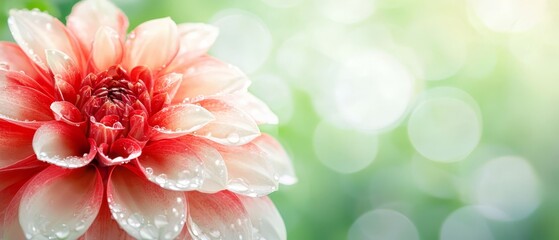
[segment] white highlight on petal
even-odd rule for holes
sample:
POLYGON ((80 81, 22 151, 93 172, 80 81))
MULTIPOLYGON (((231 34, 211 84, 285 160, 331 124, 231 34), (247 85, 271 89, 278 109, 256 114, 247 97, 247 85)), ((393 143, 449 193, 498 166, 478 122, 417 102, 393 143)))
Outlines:
POLYGON ((378 141, 376 135, 348 129, 339 129, 323 121, 319 123, 314 132, 313 139, 313 144, 315 152, 321 162, 332 170, 341 173, 352 173, 360 171, 370 165, 377 155, 378 145, 378 141))
POLYGON ((534 170, 528 161, 518 156, 504 156, 492 160, 483 165, 478 171, 474 182, 474 195, 475 203, 497 209, 490 211, 483 209, 478 210, 486 217, 497 220, 512 221, 519 220, 527 217, 539 207, 541 201, 540 182, 534 170))
POLYGON ((440 233, 440 240, 494 240, 493 235, 484 216, 479 213, 480 210, 485 211, 492 211, 491 208, 480 206, 466 206, 452 212, 443 222, 440 233))
POLYGON ((272 37, 267 27, 257 15, 243 11, 234 9, 230 9, 219 12, 213 17, 212 24, 219 28, 220 34, 216 42, 211 51, 218 58, 237 66, 244 71, 250 74, 259 69, 261 65, 265 62, 271 50, 272 44, 272 37))
POLYGON ((419 240, 419 234, 413 222, 403 214, 393 210, 383 209, 379 209, 365 213, 360 216, 352 225, 348 234, 348 240, 366 240, 371 239, 394 240, 419 240))
POLYGON ((477 145, 480 140, 482 132, 482 125, 479 110, 475 100, 466 93, 458 89, 444 87, 432 89, 425 93, 425 99, 419 103, 411 115, 408 124, 408 132, 411 143, 420 154, 433 161, 446 162, 460 161, 469 155, 477 145))
POLYGON ((414 94, 414 79, 407 69, 393 57, 385 53, 376 51, 367 51, 348 58, 344 62, 345 64, 337 76, 333 87, 335 102, 335 112, 343 123, 345 127, 371 131, 376 131, 383 130, 392 126, 406 113, 409 104, 414 94))
POLYGON ((491 30, 498 32, 523 32, 531 29, 544 19, 546 15, 547 0, 469 0, 470 5, 475 14, 479 17, 483 24, 491 30))

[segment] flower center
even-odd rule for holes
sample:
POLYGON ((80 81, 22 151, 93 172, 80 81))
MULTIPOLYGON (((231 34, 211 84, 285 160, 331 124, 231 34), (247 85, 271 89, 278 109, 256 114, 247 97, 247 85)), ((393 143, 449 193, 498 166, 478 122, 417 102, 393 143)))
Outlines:
POLYGON ((81 111, 84 116, 89 120, 88 135, 96 141, 98 145, 105 143, 109 146, 116 140, 123 137, 127 137, 135 139, 139 141, 144 141, 148 138, 146 129, 149 105, 149 95, 145 83, 141 80, 135 80, 130 78, 126 71, 119 66, 114 66, 103 72, 96 74, 92 73, 85 77, 80 88, 79 94, 79 98, 76 105, 81 111))

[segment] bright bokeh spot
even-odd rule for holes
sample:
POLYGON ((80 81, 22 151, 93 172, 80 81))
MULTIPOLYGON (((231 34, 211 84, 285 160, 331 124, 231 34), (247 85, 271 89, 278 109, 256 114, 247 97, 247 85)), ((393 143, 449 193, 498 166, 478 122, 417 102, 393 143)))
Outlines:
POLYGON ((266 25, 261 20, 261 19, 252 13, 234 9, 230 9, 219 12, 213 17, 212 24, 219 28, 219 35, 217 40, 211 51, 216 57, 237 66, 247 73, 252 73, 259 69, 266 60, 271 50, 272 44, 272 37, 266 25))
POLYGON ((471 6, 474 12, 488 29, 498 32, 521 32, 529 30, 539 23, 545 17, 547 1, 545 0, 470 0, 471 6))
POLYGON ((332 21, 347 24, 357 23, 366 19, 371 16, 374 12, 376 7, 376 1, 372 0, 320 0, 316 2, 322 14, 323 14, 332 21))
POLYGON ((293 114, 293 99, 291 90, 285 81, 277 76, 269 74, 261 75, 254 78, 250 90, 260 99, 265 102, 278 117, 280 123, 284 123, 288 122, 291 118, 293 114))
POLYGON ((405 114, 407 110, 414 93, 414 78, 402 64, 395 58, 388 54, 378 51, 368 51, 368 52, 349 57, 338 74, 332 90, 335 98, 335 104, 336 114, 340 114, 340 118, 346 123, 348 127, 368 131, 376 131, 383 130, 392 126, 405 114))
POLYGON ((493 240, 494 238, 487 221, 479 212, 479 210, 491 211, 490 208, 478 206, 466 206, 454 211, 445 219, 440 232, 440 240, 493 240))
POLYGON ((452 162, 461 160, 470 154, 477 145, 480 139, 482 131, 481 121, 478 108, 473 99, 466 93, 460 90, 451 88, 437 88, 428 91, 425 95, 425 99, 419 103, 412 113, 408 123, 408 132, 411 143, 418 152, 425 157, 434 161, 445 162, 452 162))
POLYGON ((476 179, 474 182, 474 197, 477 204, 491 207, 499 211, 486 211, 481 208, 481 213, 487 217, 492 219, 509 221, 522 219, 527 217, 538 208, 541 200, 538 177, 529 162, 520 157, 514 156, 504 156, 490 161, 485 164, 478 170, 476 179))
POLYGON ((371 239, 388 240, 419 240, 419 235, 414 223, 410 221, 410 219, 401 213, 393 210, 385 209, 378 209, 366 213, 362 215, 354 222, 349 231, 348 236, 348 240, 367 240, 371 239))
POLYGON ((319 159, 324 165, 333 170, 340 173, 353 173, 361 170, 368 166, 375 158, 377 154, 378 142, 376 135, 364 133, 357 131, 337 128, 323 121, 316 127, 313 138, 313 144, 315 152, 319 159))

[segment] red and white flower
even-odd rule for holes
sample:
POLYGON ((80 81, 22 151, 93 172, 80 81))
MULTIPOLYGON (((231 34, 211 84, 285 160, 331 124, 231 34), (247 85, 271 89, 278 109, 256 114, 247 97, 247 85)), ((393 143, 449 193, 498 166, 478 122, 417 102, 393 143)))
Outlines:
POLYGON ((243 72, 206 54, 217 37, 217 28, 203 24, 176 24, 169 18, 157 19, 142 23, 127 35, 128 20, 121 10, 107 0, 85 0, 75 5, 65 25, 51 15, 35 10, 11 10, 8 24, 17 44, 0 41, 0 239, 9 239, 286 239, 286 234, 282 219, 273 204, 266 196, 277 189, 279 183, 290 184, 296 181, 289 158, 277 141, 259 131, 258 124, 277 122, 277 118, 263 102, 247 92, 249 81, 243 72))

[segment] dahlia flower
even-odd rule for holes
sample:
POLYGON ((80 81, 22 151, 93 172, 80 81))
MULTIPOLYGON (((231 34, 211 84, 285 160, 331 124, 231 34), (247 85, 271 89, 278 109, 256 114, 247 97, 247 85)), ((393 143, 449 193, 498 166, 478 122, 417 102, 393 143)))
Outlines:
POLYGON ((266 105, 247 91, 249 80, 239 69, 209 56, 206 52, 216 39, 218 30, 206 24, 176 24, 169 18, 155 19, 141 24, 127 35, 128 20, 121 10, 107 0, 84 0, 75 5, 65 25, 55 18, 37 10, 11 10, 8 24, 16 43, 0 42, 0 168, 0 239, 30 239, 286 239, 285 226, 276 208, 266 195, 276 190, 279 183, 290 184, 296 181, 290 161, 279 143, 271 137, 259 131, 258 124, 273 124, 278 120, 266 105))

